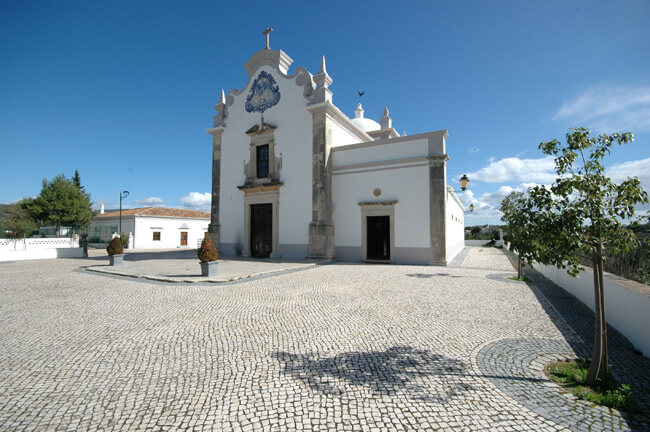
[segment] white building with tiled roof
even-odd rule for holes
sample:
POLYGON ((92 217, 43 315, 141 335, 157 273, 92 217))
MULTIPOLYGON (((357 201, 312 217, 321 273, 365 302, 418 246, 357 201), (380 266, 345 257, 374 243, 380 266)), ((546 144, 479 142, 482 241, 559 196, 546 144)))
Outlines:
POLYGON ((181 247, 186 248, 196 248, 205 235, 210 219, 210 214, 202 211, 172 208, 146 207, 147 208, 123 209, 121 213, 121 231, 120 227, 120 211, 115 211, 97 214, 91 222, 87 232, 91 242, 98 239, 102 242, 108 242, 114 232, 133 233, 133 248, 138 249, 171 248, 181 247))

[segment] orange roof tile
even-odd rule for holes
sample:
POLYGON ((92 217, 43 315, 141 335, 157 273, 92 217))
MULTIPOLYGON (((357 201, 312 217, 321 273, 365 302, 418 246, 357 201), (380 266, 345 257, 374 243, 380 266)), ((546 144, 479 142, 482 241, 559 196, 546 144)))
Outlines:
MULTIPOLYGON (((155 207, 145 207, 147 208, 124 209, 122 211, 122 217, 131 215, 140 216, 155 216, 170 217, 193 218, 210 218, 210 213, 195 210, 171 208, 155 207)), ((107 213, 95 215, 95 219, 100 218, 119 217, 120 211, 113 211, 107 213)))

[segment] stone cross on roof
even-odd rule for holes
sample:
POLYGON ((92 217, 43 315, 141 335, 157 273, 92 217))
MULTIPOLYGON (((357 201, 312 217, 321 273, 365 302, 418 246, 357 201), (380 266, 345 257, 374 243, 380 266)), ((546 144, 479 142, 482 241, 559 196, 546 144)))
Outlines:
POLYGON ((265 31, 262 32, 262 34, 266 36, 266 45, 265 49, 270 49, 270 40, 269 42, 270 36, 270 32, 274 31, 273 30, 273 28, 266 28, 265 31))

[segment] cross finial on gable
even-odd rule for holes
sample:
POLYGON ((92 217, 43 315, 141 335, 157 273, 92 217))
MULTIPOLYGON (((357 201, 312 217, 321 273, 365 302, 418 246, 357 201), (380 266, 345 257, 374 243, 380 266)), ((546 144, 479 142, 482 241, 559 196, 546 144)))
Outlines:
POLYGON ((266 28, 265 31, 262 32, 262 34, 266 36, 266 45, 265 49, 270 49, 270 40, 269 42, 270 36, 270 32, 274 31, 273 30, 273 28, 266 28))

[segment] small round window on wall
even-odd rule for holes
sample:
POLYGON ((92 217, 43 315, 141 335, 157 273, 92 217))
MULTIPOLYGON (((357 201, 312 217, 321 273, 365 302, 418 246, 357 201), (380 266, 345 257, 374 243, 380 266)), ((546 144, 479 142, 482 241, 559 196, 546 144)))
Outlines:
POLYGON ((375 197, 379 197, 381 195, 382 191, 380 188, 376 188, 373 190, 373 194, 375 197))

